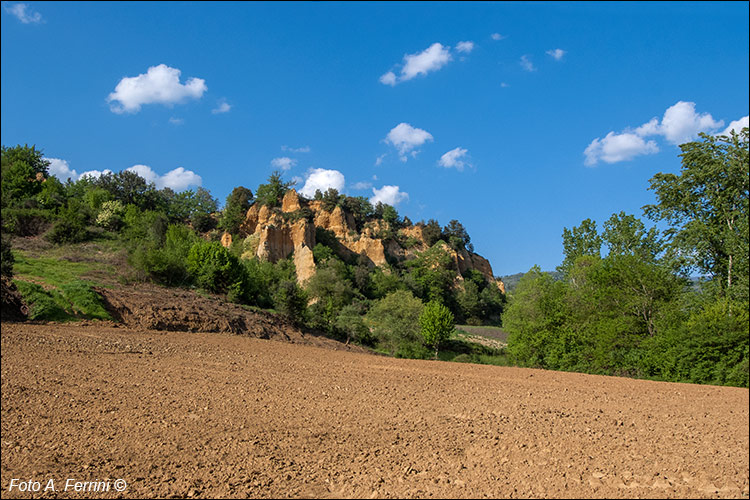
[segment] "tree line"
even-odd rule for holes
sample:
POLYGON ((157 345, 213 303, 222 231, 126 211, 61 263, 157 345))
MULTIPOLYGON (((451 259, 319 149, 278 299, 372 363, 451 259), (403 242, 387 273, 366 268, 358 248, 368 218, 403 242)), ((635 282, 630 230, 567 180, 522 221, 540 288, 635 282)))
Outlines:
POLYGON ((508 352, 514 362, 520 365, 591 373, 632 376, 662 380, 748 387, 748 252, 748 128, 728 136, 700 135, 701 139, 681 145, 681 170, 679 174, 658 173, 650 179, 650 189, 655 193, 656 203, 643 207, 647 219, 667 226, 664 231, 647 227, 641 219, 623 212, 614 214, 599 228, 591 218, 562 233, 564 260, 558 269, 563 278, 557 281, 535 266, 521 278, 503 317, 504 327, 510 332, 508 352))

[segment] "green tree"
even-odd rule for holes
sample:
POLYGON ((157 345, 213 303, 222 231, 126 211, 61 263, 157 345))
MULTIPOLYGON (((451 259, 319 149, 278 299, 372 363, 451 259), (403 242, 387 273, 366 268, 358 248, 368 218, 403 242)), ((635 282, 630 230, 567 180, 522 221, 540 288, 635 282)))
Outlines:
POLYGON ((621 211, 617 214, 613 214, 604 224, 604 230, 602 234, 602 240, 607 246, 609 251, 608 255, 633 255, 650 262, 654 262, 662 250, 662 245, 659 239, 659 232, 656 228, 652 228, 647 231, 642 221, 632 215, 628 215, 621 211))
POLYGON ((234 188, 226 200, 224 209, 219 222, 219 227, 225 231, 234 234, 238 234, 240 226, 245 219, 246 214, 253 201, 253 194, 251 190, 241 186, 234 188))
POLYGON ((575 226, 570 230, 564 227, 563 234, 563 243, 564 259, 562 264, 558 267, 558 271, 562 272, 567 275, 577 259, 582 256, 592 256, 599 257, 602 243, 602 239, 599 235, 596 226, 596 222, 590 219, 586 219, 582 221, 580 226, 575 226))
POLYGON ((650 181, 650 190, 656 191, 657 203, 643 207, 646 214, 655 221, 667 221, 672 227, 666 231, 670 251, 677 256, 686 270, 696 269, 709 275, 717 281, 722 295, 747 298, 748 288, 748 191, 750 180, 750 171, 748 157, 748 128, 744 128, 739 134, 732 132, 731 137, 700 134, 701 140, 680 145, 682 162, 680 174, 657 173, 650 181))
POLYGON ((420 332, 426 345, 434 349, 435 355, 435 359, 437 359, 439 347, 447 340, 449 339, 455 328, 454 316, 450 310, 439 302, 430 302, 425 305, 419 318, 420 332))
POLYGON ((423 225, 423 236, 425 243, 428 247, 432 246, 440 240, 442 233, 441 227, 438 222, 434 219, 430 219, 427 224, 423 225))
POLYGON ((272 208, 281 206, 282 200, 286 193, 293 184, 292 182, 284 182, 282 179, 281 172, 277 170, 270 175, 266 184, 261 184, 256 191, 256 202, 262 205, 265 205, 272 208))
POLYGON ((449 244, 449 246, 455 250, 466 249, 472 253, 474 249, 468 233, 464 227, 459 221, 454 219, 450 221, 443 229, 441 238, 449 244))
POLYGON ((35 198, 42 190, 43 182, 48 175, 49 161, 43 158, 43 153, 34 146, 30 147, 28 145, 22 146, 18 145, 14 147, 2 147, 0 155, 2 202, 2 208, 14 206, 19 206, 26 200, 32 199, 35 205, 35 198))

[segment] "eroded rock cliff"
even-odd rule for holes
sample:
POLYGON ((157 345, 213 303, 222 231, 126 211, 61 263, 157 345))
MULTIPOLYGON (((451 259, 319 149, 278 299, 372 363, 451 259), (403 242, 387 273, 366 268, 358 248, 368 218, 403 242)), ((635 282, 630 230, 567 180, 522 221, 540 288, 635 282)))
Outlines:
MULTIPOLYGON (((298 282, 303 285, 316 271, 312 250, 317 242, 316 231, 326 231, 333 235, 338 245, 337 253, 349 259, 358 258, 371 266, 385 266, 389 260, 400 261, 411 259, 428 249, 421 225, 411 225, 398 230, 398 238, 383 238, 388 234, 392 234, 387 222, 380 220, 368 221, 358 233, 354 217, 339 206, 330 211, 324 209, 323 202, 306 200, 292 188, 285 194, 280 208, 272 209, 265 206, 253 205, 247 212, 245 220, 240 227, 246 250, 242 258, 256 257, 273 262, 292 256, 295 265, 298 282)), ((476 269, 504 292, 503 282, 493 276, 491 265, 488 260, 464 249, 457 251, 445 245, 445 249, 450 255, 459 274, 459 281, 470 269, 476 269)), ((231 235, 221 241, 227 247, 231 242, 231 235)))

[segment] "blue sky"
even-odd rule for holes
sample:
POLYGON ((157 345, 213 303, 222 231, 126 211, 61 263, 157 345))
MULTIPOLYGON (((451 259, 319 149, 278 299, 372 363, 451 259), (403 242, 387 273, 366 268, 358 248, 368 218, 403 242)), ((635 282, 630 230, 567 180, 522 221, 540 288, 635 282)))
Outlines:
POLYGON ((648 181, 656 172, 679 172, 679 143, 696 137, 698 132, 719 133, 748 121, 749 31, 747 2, 515 3, 464 2, 300 3, 1 2, 1 144, 34 144, 42 148, 60 177, 131 168, 161 186, 208 189, 221 203, 238 184, 254 190, 277 168, 305 192, 333 185, 346 194, 390 202, 413 222, 435 218, 443 225, 456 218, 464 224, 478 253, 489 259, 497 276, 526 271, 535 264, 552 271, 562 260, 561 232, 590 217, 601 225, 615 211, 642 216, 641 206, 655 201, 648 181))

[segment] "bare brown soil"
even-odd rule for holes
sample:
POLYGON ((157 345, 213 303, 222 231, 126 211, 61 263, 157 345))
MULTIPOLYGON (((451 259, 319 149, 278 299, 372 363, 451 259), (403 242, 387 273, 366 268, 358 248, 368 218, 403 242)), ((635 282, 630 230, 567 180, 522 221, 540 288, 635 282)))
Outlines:
POLYGON ((748 390, 432 361, 402 360, 325 347, 323 340, 300 335, 298 344, 222 333, 134 330, 100 324, 76 325, 2 323, 2 497, 364 497, 664 497, 747 498, 749 490, 748 390), (62 491, 68 478, 80 481, 110 481, 110 492, 62 491), (31 494, 8 490, 13 478, 48 485, 53 478, 56 490, 31 494), (115 478, 128 482, 122 494, 113 490, 115 478))

